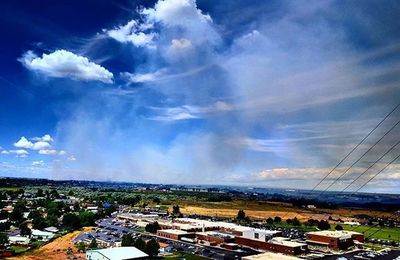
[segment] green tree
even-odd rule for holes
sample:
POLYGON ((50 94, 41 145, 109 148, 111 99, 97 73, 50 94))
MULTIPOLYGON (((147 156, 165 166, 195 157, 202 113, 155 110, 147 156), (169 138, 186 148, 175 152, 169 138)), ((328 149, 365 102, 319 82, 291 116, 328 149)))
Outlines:
POLYGON ((39 188, 36 193, 36 197, 44 197, 44 195, 43 190, 39 188))
POLYGON ((274 222, 274 220, 270 217, 265 221, 270 225, 272 225, 274 222))
POLYGON ((122 238, 121 245, 123 247, 134 246, 135 242, 131 234, 124 234, 122 238))
POLYGON ((95 238, 93 238, 88 246, 88 248, 93 249, 97 248, 98 247, 97 242, 95 238))
POLYGON ((93 212, 89 211, 81 211, 79 214, 80 221, 82 226, 93 226, 95 223, 95 214, 93 212))
POLYGON ((322 220, 318 223, 317 227, 318 229, 323 230, 329 230, 330 228, 330 223, 329 225, 328 221, 322 220))
POLYGON ((62 222, 65 228, 66 227, 67 229, 74 230, 79 229, 81 226, 80 217, 72 213, 68 213, 63 216, 62 222))
POLYGON ((145 251, 149 256, 154 257, 152 256, 157 256, 159 252, 159 248, 160 248, 159 244, 154 238, 147 242, 145 251))
POLYGON ((274 222, 276 223, 280 223, 282 221, 281 217, 277 216, 274 218, 274 222))
POLYGON ((141 238, 137 238, 139 239, 136 239, 134 243, 134 247, 135 247, 140 250, 143 251, 147 250, 146 249, 146 244, 141 238))
POLYGON ((48 215, 47 214, 46 221, 49 226, 57 226, 58 224, 58 217, 54 215, 48 215))
POLYGON ((76 247, 79 251, 84 252, 86 251, 86 244, 83 242, 81 241, 77 243, 76 246, 76 247))
POLYGON ((8 242, 8 238, 7 233, 3 232, 1 232, 0 235, 0 247, 4 247, 8 242))
POLYGON ((339 230, 337 231, 343 230, 343 227, 340 225, 336 225, 335 230, 339 230))
POLYGON ((31 230, 32 229, 28 228, 27 223, 22 223, 19 227, 20 231, 20 235, 23 236, 30 236, 31 234, 31 230))
POLYGON ((292 221, 292 225, 295 226, 301 226, 301 224, 299 220, 298 220, 296 216, 292 221))
POLYGON ((239 210, 237 214, 237 220, 239 220, 240 221, 245 219, 246 215, 244 211, 245 210, 239 210))
POLYGON ((145 226, 145 230, 148 232, 153 233, 157 233, 157 231, 161 229, 160 224, 159 226, 158 222, 153 222, 155 223, 150 223, 145 226))
POLYGON ((41 216, 40 216, 36 218, 35 217, 32 221, 32 224, 34 229, 43 229, 49 226, 48 225, 48 224, 45 219, 41 216))
POLYGON ((38 210, 35 210, 31 211, 28 215, 28 219, 33 219, 38 218, 42 216, 40 212, 38 210))
POLYGON ((173 206, 173 210, 172 214, 175 215, 181 215, 180 209, 179 205, 175 205, 173 206))

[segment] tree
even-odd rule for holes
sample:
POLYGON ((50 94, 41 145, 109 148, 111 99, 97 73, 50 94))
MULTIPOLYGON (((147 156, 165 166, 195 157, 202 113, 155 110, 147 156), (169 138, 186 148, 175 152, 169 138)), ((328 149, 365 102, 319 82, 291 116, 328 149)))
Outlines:
POLYGON ((40 216, 36 218, 35 217, 32 221, 32 224, 34 229, 43 229, 49 226, 48 225, 48 224, 45 219, 41 216, 40 216))
POLYGON ((292 219, 288 218, 287 220, 286 218, 286 223, 290 225, 291 223, 292 225, 292 219))
POLYGON ((329 230, 330 228, 330 223, 329 225, 328 221, 322 220, 318 223, 317 227, 318 229, 323 230, 329 230))
POLYGON ((37 197, 44 197, 44 195, 43 190, 39 188, 37 191, 36 196, 37 197))
POLYGON ((292 221, 292 225, 295 226, 301 226, 301 224, 299 220, 298 220, 296 216, 292 221))
POLYGON ((335 230, 339 230, 337 231, 342 230, 343 230, 343 227, 340 225, 336 225, 335 230))
POLYGON ((154 203, 160 204, 161 201, 160 198, 156 197, 154 197, 153 200, 154 203))
POLYGON ((244 220, 246 216, 246 215, 244 211, 245 210, 239 210, 237 214, 237 220, 240 220, 238 221, 243 220, 244 220))
POLYGON ((4 247, 8 242, 8 238, 7 233, 1 232, 0 235, 0 247, 4 247))
POLYGON ((27 223, 22 223, 19 227, 20 231, 20 235, 23 236, 30 236, 31 234, 31 230, 32 229, 28 228, 27 223))
POLYGON ((157 231, 161 229, 160 224, 159 226, 158 222, 153 222, 155 223, 150 223, 145 226, 145 230, 148 232, 153 233, 157 233, 157 231))
POLYGON ((93 212, 89 211, 83 211, 79 213, 80 223, 81 221, 81 226, 93 226, 95 223, 95 214, 93 212))
POLYGON ((160 246, 159 245, 159 244, 154 238, 147 242, 145 251, 148 255, 152 257, 158 255, 160 246))
POLYGON ((79 251, 84 252, 86 251, 86 244, 83 242, 81 241, 77 243, 76 246, 79 251))
POLYGON ((143 251, 147 250, 146 249, 146 244, 141 238, 137 238, 139 239, 136 239, 134 243, 134 247, 135 247, 140 250, 143 251))
POLYGON ((0 213, 0 219, 7 219, 9 217, 9 213, 7 211, 3 210, 1 210, 0 213))
POLYGON ((173 208, 173 213, 172 211, 173 215, 181 215, 180 209, 179 205, 174 205, 173 208))
POLYGON ((88 248, 93 249, 97 248, 98 247, 97 242, 95 238, 93 238, 88 246, 88 248))
POLYGON ((269 225, 272 225, 274 221, 270 216, 267 220, 266 220, 269 225))
POLYGON ((80 217, 72 213, 68 213, 64 215, 62 221, 63 225, 68 229, 73 230, 79 229, 81 226, 80 217))
POLYGON ((50 226, 57 226, 58 224, 58 220, 57 216, 51 215, 47 215, 46 220, 47 224, 50 226))
POLYGON ((123 247, 134 246, 135 242, 131 234, 124 234, 122 238, 121 245, 123 247))

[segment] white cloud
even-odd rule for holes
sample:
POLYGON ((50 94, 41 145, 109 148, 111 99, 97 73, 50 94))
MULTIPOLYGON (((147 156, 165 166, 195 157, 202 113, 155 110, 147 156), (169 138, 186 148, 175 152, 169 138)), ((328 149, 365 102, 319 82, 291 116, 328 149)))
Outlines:
POLYGON ((29 153, 29 152, 23 149, 19 149, 17 150, 9 150, 8 152, 12 154, 16 154, 18 157, 23 158, 27 157, 29 153))
POLYGON ((179 39, 172 39, 171 43, 170 48, 175 49, 187 49, 192 47, 192 44, 190 40, 183 38, 179 39))
POLYGON ((3 150, 2 149, 1 154, 9 154, 9 151, 5 150, 3 150))
POLYGON ((31 149, 36 150, 40 150, 47 149, 51 148, 51 145, 47 142, 41 141, 37 141, 39 142, 34 143, 32 147, 31 148, 31 149))
POLYGON ((67 157, 67 160, 72 161, 76 161, 76 157, 73 155, 69 155, 71 156, 67 157))
POLYGON ((145 14, 152 20, 160 22, 167 26, 185 26, 183 27, 199 26, 199 23, 207 23, 212 22, 211 17, 207 14, 203 14, 201 10, 197 8, 196 0, 159 0, 156 4, 154 8, 145 9, 141 12, 145 14))
POLYGON ((139 26, 135 20, 130 20, 127 24, 123 26, 119 26, 114 29, 110 30, 103 30, 108 36, 120 42, 125 43, 131 43, 137 47, 141 47, 146 46, 151 47, 153 43, 153 40, 157 33, 149 33, 147 34, 140 30, 151 28, 151 25, 145 26, 139 26))
POLYGON ((14 142, 14 146, 18 148, 31 149, 33 147, 33 143, 28 140, 28 139, 23 136, 15 143, 14 142))
POLYGON ((153 81, 158 80, 166 75, 166 70, 160 69, 162 70, 158 70, 152 73, 146 73, 142 74, 138 73, 134 74, 127 72, 125 72, 121 73, 121 76, 126 79, 129 83, 144 83, 153 81))
POLYGON ((40 161, 34 161, 32 162, 32 166, 44 166, 45 164, 43 160, 38 160, 40 161))
POLYGON ((93 62, 89 61, 89 59, 85 57, 77 55, 71 52, 64 50, 58 50, 49 54, 43 54, 41 58, 37 56, 31 51, 26 52, 19 60, 25 67, 31 70, 40 72, 50 77, 63 78, 71 78, 75 80, 96 81, 100 81, 106 83, 113 83, 113 74, 103 67, 93 62))
POLYGON ((34 141, 39 141, 48 142, 50 143, 54 141, 52 137, 48 134, 45 134, 45 135, 41 137, 35 137, 30 139, 34 141))
POLYGON ((42 149, 44 150, 39 150, 39 152, 37 153, 44 155, 56 155, 60 153, 56 150, 52 149, 42 149))

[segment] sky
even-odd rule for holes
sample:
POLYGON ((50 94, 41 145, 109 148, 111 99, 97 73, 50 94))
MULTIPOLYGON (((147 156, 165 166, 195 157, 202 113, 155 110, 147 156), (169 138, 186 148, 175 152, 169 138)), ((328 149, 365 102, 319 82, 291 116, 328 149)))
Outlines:
MULTIPOLYGON (((0 1, 0 4, 0 153, 0 176, 40 178, 138 182, 143 183, 240 185, 262 187, 311 189, 383 118, 396 106, 400 99, 400 19, 400 3, 396 1, 305 1, 211 0, 105 1, 24 1, 0 1)), ((389 150, 399 140, 400 126, 396 126, 337 182, 332 183, 400 119, 400 107, 350 156, 317 189, 324 189, 333 183, 331 190, 341 190, 361 175, 346 191, 356 190, 400 153, 400 145, 389 150), (387 151, 385 156, 364 173, 366 169, 387 151)), ((400 193, 400 160, 394 162, 360 191, 371 192, 400 193)))

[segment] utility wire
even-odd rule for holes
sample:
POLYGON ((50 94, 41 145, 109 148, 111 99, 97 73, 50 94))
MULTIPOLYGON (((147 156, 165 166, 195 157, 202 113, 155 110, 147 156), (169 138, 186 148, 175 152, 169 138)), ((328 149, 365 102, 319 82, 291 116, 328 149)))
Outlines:
POLYGON ((399 103, 372 129, 354 148, 341 160, 340 161, 337 165, 316 184, 311 191, 313 191, 333 172, 352 154, 373 132, 398 108, 400 107, 400 103, 399 103))
POLYGON ((396 122, 396 124, 391 127, 381 138, 377 141, 365 152, 364 152, 362 156, 360 157, 350 166, 340 175, 326 188, 317 195, 320 195, 326 191, 330 188, 340 179, 356 164, 369 152, 386 136, 399 124, 400 124, 400 120, 396 122))
POLYGON ((342 192, 346 190, 347 189, 359 179, 369 170, 374 166, 384 157, 389 153, 399 144, 400 144, 400 140, 395 144, 388 150, 379 158, 372 164, 363 172, 356 178, 343 189, 339 192, 342 192))

